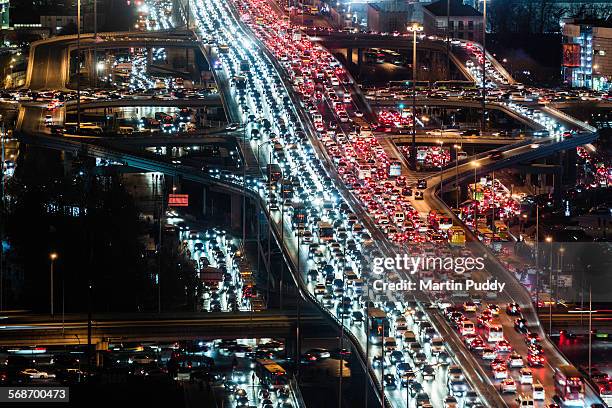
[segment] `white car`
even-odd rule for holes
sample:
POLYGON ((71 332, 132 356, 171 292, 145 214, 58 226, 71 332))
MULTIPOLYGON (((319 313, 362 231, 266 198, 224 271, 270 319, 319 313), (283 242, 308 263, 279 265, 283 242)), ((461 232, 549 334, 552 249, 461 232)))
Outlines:
POLYGON ((55 378, 55 374, 51 374, 44 371, 40 371, 36 369, 30 368, 31 369, 26 369, 22 371, 21 370, 21 374, 28 377, 29 378, 34 379, 38 379, 55 378))
POLYGON ((314 292, 316 296, 323 295, 325 295, 327 292, 326 286, 323 284, 317 284, 315 287, 314 292))
POLYGON ((515 353, 514 353, 509 356, 508 361, 508 367, 511 368, 520 368, 524 367, 524 363, 523 360, 519 354, 515 353))
POLYGON ((531 371, 527 368, 522 368, 520 371, 520 383, 524 385, 525 384, 533 384, 533 375, 531 371))

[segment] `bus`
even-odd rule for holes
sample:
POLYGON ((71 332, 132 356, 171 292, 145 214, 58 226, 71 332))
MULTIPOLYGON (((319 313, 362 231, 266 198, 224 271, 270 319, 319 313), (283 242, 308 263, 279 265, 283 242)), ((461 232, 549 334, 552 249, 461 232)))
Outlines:
POLYGON ((256 365, 255 370, 258 377, 261 383, 268 386, 285 386, 288 382, 288 376, 285 370, 277 363, 273 360, 267 359, 256 359, 256 365))
POLYGON ((494 238, 494 234, 489 228, 481 226, 477 226, 477 233, 479 240, 483 242, 485 245, 489 245, 493 242, 494 238))
POLYGON ((452 246, 464 246, 466 241, 465 231, 464 231, 463 227, 459 226, 452 226, 448 231, 448 236, 449 244, 452 246))
POLYGON ((378 308, 371 307, 367 309, 367 327, 370 343, 375 344, 382 344, 383 338, 389 336, 389 322, 386 313, 382 309, 378 308))
POLYGON ((321 241, 329 241, 333 239, 334 235, 334 230, 332 226, 329 222, 319 221, 317 227, 317 233, 320 240, 321 241))
POLYGON ((575 406, 584 406, 584 382, 581 375, 575 367, 571 365, 563 365, 556 368, 553 377, 555 384, 555 392, 560 398, 564 405, 575 406))
POLYGON ((503 329, 501 325, 492 323, 487 321, 484 328, 485 337, 487 342, 498 342, 504 340, 503 329))
POLYGON ((434 88, 441 90, 461 89, 468 90, 473 90, 477 89, 475 82, 471 81, 452 80, 450 81, 438 81, 434 82, 434 88))

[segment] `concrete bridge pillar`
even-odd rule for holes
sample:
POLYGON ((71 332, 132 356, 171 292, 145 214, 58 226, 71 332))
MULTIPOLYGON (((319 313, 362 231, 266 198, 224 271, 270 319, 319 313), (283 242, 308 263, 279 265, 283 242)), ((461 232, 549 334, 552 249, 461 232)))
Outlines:
POLYGON ((357 63, 360 67, 362 65, 363 61, 363 49, 359 48, 357 51, 357 63))
POLYGON ((207 204, 208 188, 205 186, 203 186, 202 191, 202 215, 207 216, 207 204))
POLYGON ((103 366, 103 356, 104 352, 108 351, 108 342, 106 341, 101 341, 95 344, 95 363, 97 368, 102 368, 103 366))
POLYGON ((346 53, 346 58, 348 63, 352 63, 353 59, 353 49, 351 48, 347 48, 346 53))
POLYGON ((243 199, 241 195, 237 194, 231 194, 230 199, 230 224, 232 229, 236 230, 240 230, 242 226, 242 203, 243 199))

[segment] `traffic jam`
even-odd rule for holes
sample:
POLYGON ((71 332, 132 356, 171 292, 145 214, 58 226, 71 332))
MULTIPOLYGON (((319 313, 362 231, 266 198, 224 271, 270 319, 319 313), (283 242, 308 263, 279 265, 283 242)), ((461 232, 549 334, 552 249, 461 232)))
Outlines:
MULTIPOLYGON (((365 327, 371 327, 380 317, 370 316, 371 309, 382 309, 387 322, 395 322, 397 316, 401 334, 403 325, 401 318, 409 309, 404 299, 370 301, 366 288, 371 281, 367 269, 368 262, 378 254, 369 232, 346 202, 310 145, 308 133, 317 135, 314 146, 321 149, 328 162, 334 164, 337 174, 347 188, 367 209, 371 219, 388 240, 399 245, 416 243, 422 253, 464 251, 465 236, 463 229, 437 213, 421 215, 411 206, 408 197, 421 198, 428 182, 419 179, 414 192, 401 174, 401 167, 391 160, 348 96, 350 79, 337 61, 325 50, 313 44, 288 25, 268 3, 253 1, 237 4, 238 14, 276 58, 289 80, 285 82, 278 76, 275 65, 259 52, 237 22, 228 6, 211 0, 197 1, 196 13, 201 37, 211 44, 212 51, 220 60, 218 67, 228 77, 251 143, 258 150, 266 144, 269 153, 267 182, 244 180, 259 191, 271 211, 292 236, 306 261, 302 265, 311 290, 325 307, 344 324, 344 319, 366 320, 365 327), (291 88, 298 101, 295 105, 287 88, 291 88), (303 108, 297 111, 293 108, 298 104, 303 108), (218 21, 225 21, 220 30, 218 21), (449 242, 453 245, 434 245, 449 242)), ((372 345, 372 366, 382 367, 388 395, 395 400, 405 400, 388 375, 398 375, 397 367, 391 367, 391 352, 400 350, 406 361, 409 357, 422 383, 421 361, 439 371, 443 366, 431 350, 415 361, 408 352, 411 342, 406 342, 401 349, 372 345)), ((445 386, 431 388, 427 398, 437 406, 453 403, 451 398, 464 398, 470 387, 454 395, 443 380, 445 386)), ((353 333, 365 344, 370 333, 350 327, 353 333)), ((398 274, 391 272, 388 279, 400 279, 398 274)), ((436 337, 435 328, 431 327, 429 337, 436 337)))
MULTIPOLYGON (((333 186, 332 181, 308 144, 296 142, 308 140, 305 131, 299 128, 297 120, 285 121, 296 115, 283 84, 269 65, 263 62, 248 41, 236 42, 231 33, 224 30, 213 31, 214 20, 221 18, 231 19, 225 6, 211 2, 202 2, 197 11, 203 37, 216 37, 222 67, 226 72, 247 123, 248 133, 253 144, 269 143, 269 152, 275 162, 268 165, 268 185, 257 185, 265 199, 269 194, 268 205, 273 213, 281 213, 286 224, 290 225, 303 250, 302 255, 308 260, 304 268, 312 290, 324 305, 339 319, 348 318, 347 311, 360 313, 367 316, 367 310, 360 305, 377 306, 372 303, 363 303, 365 282, 361 276, 366 277, 367 255, 372 239, 333 186), (238 44, 236 47, 222 47, 227 43, 238 44), (205 7, 209 12, 205 14, 198 11, 205 7), (246 44, 243 49, 239 44, 246 44)), ((368 132, 362 132, 365 143, 354 134, 355 146, 371 153, 372 157, 383 159, 387 156, 368 132)), ((371 167, 367 182, 388 178, 387 170, 380 165, 371 167)), ((446 397, 452 398, 444 384, 433 397, 440 407, 446 397)), ((328 120, 328 126, 333 119, 337 130, 342 127, 341 113, 328 120)), ((366 336, 363 330, 355 330, 365 344, 366 336)), ((338 147, 335 154, 338 164, 343 157, 338 147)), ((403 398, 399 390, 391 390, 397 400, 403 398)), ((257 24, 255 16, 252 20, 255 30, 265 26, 257 24)), ((401 311, 403 307, 401 303, 395 303, 393 310, 401 311)), ((344 172, 344 177, 357 179, 352 172, 344 172)), ((256 13, 257 17, 274 14, 268 9, 266 13, 256 13)), ((243 19, 248 10, 238 9, 243 19)), ((312 120, 313 127, 317 122, 321 128, 323 122, 312 120)), ((272 32, 267 35, 277 35, 272 32)))

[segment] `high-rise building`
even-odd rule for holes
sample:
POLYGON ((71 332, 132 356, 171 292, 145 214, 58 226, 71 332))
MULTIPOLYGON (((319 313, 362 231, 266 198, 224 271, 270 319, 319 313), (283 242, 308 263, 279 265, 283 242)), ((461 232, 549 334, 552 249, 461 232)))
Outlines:
POLYGON ((3 29, 8 29, 9 27, 9 0, 0 0, 0 28, 3 29))
POLYGON ((562 73, 564 82, 573 87, 581 87, 599 90, 611 90, 612 78, 612 20, 580 20, 568 19, 563 22, 563 46, 562 73))

